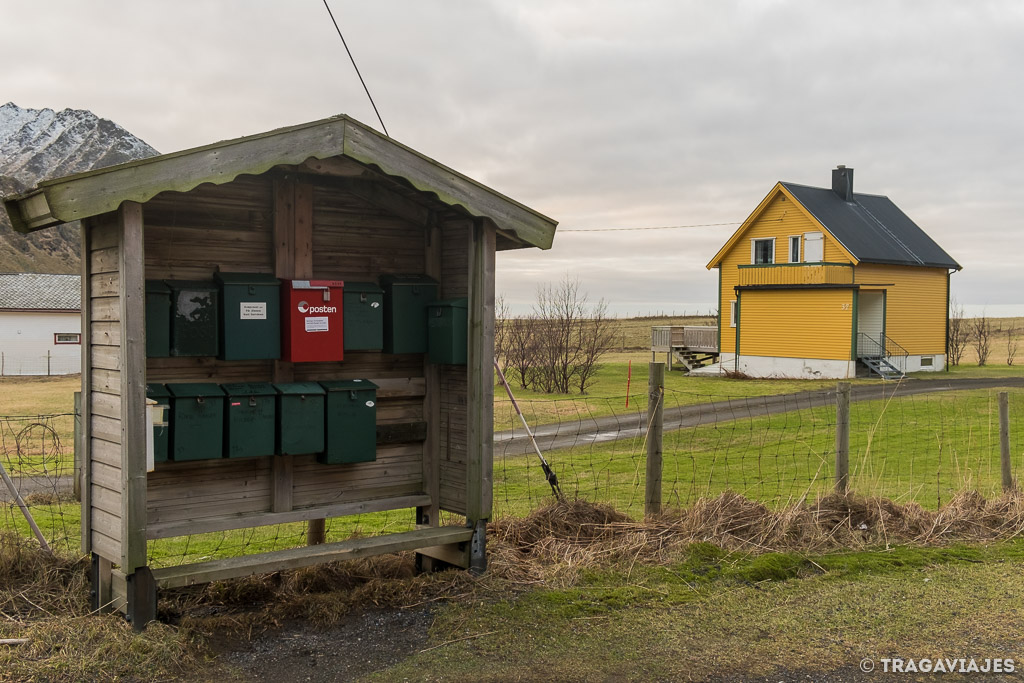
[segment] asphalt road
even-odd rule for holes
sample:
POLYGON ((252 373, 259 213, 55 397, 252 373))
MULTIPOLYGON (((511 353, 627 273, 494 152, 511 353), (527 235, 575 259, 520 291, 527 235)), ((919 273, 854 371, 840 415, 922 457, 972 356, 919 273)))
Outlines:
MULTIPOLYGON (((736 399, 686 406, 672 406, 671 392, 667 393, 664 414, 664 431, 751 418, 835 404, 835 389, 736 399)), ((589 418, 535 427, 531 425, 542 453, 557 449, 641 437, 646 432, 645 413, 635 413, 630 415, 589 418)), ((1024 387, 1024 377, 1016 378, 975 378, 915 379, 866 385, 853 385, 850 400, 855 402, 946 391, 1018 387, 1024 387)), ((523 428, 495 433, 494 452, 496 458, 517 456, 535 452, 523 428)))
MULTIPOLYGON (((835 393, 835 389, 737 399, 685 406, 672 406, 671 392, 667 396, 664 414, 664 431, 739 420, 835 404, 835 393)), ((533 427, 539 447, 543 453, 558 449, 640 437, 646 432, 645 413, 635 413, 630 415, 583 419, 533 427)), ((894 396, 904 396, 947 391, 1017 387, 1024 387, 1024 378, 918 379, 852 386, 851 401, 879 400, 894 396)), ((535 452, 524 429, 497 432, 494 436, 494 454, 496 458, 514 457, 535 452)), ((71 489, 72 481, 70 475, 45 479, 15 479, 22 497, 37 492, 62 492, 71 489)), ((7 488, 0 483, 0 502, 14 502, 7 488)))

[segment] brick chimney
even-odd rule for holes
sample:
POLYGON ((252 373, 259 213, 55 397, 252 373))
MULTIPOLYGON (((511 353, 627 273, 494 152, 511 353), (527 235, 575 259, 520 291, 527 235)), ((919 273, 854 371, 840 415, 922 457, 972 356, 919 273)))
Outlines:
POLYGON ((838 165, 837 168, 832 170, 832 190, 839 198, 847 202, 853 202, 853 168, 848 168, 844 165, 838 165))

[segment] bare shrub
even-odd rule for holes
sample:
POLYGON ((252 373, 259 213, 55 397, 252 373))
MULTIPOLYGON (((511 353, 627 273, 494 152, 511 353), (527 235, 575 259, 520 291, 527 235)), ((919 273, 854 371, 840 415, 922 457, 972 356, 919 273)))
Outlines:
POLYGON ((969 324, 964 318, 963 306, 953 297, 950 307, 948 326, 948 363, 954 366, 958 366, 968 345, 969 331, 969 324))
POLYGON ((518 382, 521 388, 525 389, 531 386, 536 376, 535 368, 538 362, 537 355, 537 337, 535 319, 519 317, 506 320, 505 328, 505 344, 504 357, 506 361, 502 368, 509 380, 518 382))
POLYGON ((977 357, 978 366, 984 366, 989 358, 991 347, 992 325, 985 314, 970 320, 970 343, 974 347, 977 357))
POLYGON ((579 280, 567 277, 557 284, 548 284, 540 287, 534 309, 533 330, 536 337, 535 349, 538 361, 534 367, 533 388, 549 393, 566 394, 577 388, 583 394, 592 382, 600 359, 611 345, 616 321, 607 317, 607 305, 603 300, 592 306, 588 305, 588 295, 581 291, 579 280))
POLYGON ((1018 337, 1019 329, 1017 328, 1011 323, 1009 328, 1007 330, 1007 365, 1012 366, 1014 362, 1016 353, 1018 349, 1018 337))

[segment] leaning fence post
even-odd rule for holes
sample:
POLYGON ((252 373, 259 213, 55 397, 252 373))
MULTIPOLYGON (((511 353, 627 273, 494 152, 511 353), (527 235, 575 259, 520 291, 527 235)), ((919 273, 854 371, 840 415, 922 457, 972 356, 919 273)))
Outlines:
POLYGON ((73 455, 73 492, 76 500, 81 501, 82 472, 81 451, 81 392, 74 392, 74 410, 73 455))
POLYGON ((849 487, 849 445, 850 423, 850 396, 851 386, 849 382, 838 382, 836 392, 836 418, 835 441, 835 488, 837 492, 845 494, 849 487))
POLYGON ((653 361, 649 366, 649 385, 647 419, 646 466, 645 516, 660 514, 662 494, 662 444, 665 364, 653 361))
POLYGON ((1009 427, 1008 392, 1000 392, 998 396, 999 418, 999 433, 1001 462, 1002 484, 1004 491, 1009 491, 1013 489, 1013 482, 1010 458, 1009 427))

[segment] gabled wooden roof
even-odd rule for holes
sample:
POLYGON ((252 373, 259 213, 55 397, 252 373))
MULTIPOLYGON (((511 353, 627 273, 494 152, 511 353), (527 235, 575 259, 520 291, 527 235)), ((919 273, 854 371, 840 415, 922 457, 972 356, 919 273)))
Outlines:
POLYGON ((830 189, 814 187, 779 181, 707 265, 708 269, 716 267, 778 194, 785 195, 814 224, 832 236, 846 256, 855 264, 863 262, 887 264, 938 267, 960 270, 961 266, 890 200, 884 196, 853 193, 851 201, 847 202, 830 189))
POLYGON ((490 218, 505 236, 522 245, 550 249, 557 222, 435 161, 344 115, 249 136, 46 181, 24 194, 3 199, 14 229, 26 233, 116 210, 125 201, 145 202, 163 191, 188 191, 203 183, 224 184, 244 174, 258 175, 280 165, 298 165, 308 160, 343 156, 402 180, 421 192, 428 193, 444 205, 463 208, 469 215, 490 218))

